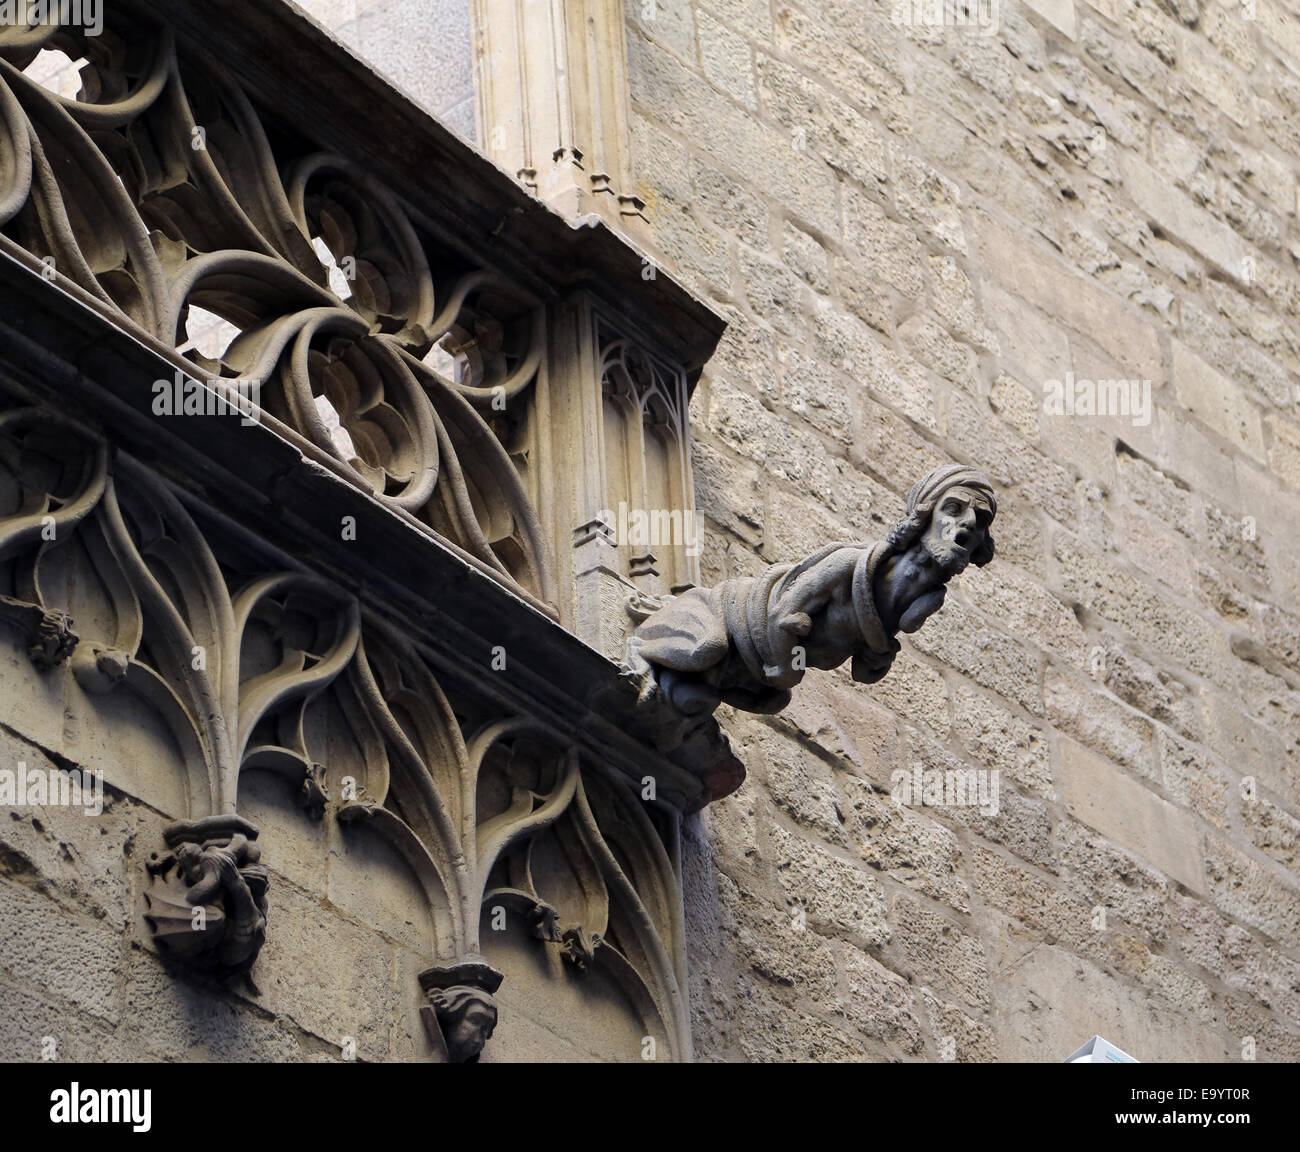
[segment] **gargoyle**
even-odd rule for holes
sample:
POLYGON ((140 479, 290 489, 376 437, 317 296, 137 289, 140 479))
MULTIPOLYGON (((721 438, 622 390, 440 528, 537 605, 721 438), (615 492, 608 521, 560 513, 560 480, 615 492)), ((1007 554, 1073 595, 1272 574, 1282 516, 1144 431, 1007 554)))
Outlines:
POLYGON ((908 492, 905 515, 882 543, 832 543, 801 562, 774 565, 758 576, 729 579, 712 588, 692 588, 652 613, 628 640, 627 666, 639 689, 640 712, 667 712, 678 720, 659 727, 660 747, 675 746, 723 702, 749 712, 773 713, 785 708, 807 668, 831 669, 851 658, 853 679, 874 684, 887 673, 900 646, 896 634, 915 632, 944 603, 947 582, 971 563, 982 567, 994 557, 994 542, 989 530, 998 506, 991 483, 982 473, 959 464, 933 470, 908 492))

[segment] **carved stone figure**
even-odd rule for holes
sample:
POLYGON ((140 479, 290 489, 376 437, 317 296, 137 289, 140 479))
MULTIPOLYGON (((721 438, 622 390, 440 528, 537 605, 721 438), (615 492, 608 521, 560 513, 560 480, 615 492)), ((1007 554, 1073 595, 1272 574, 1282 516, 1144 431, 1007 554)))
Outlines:
POLYGON ((674 746, 723 702, 750 712, 773 713, 785 708, 807 668, 831 669, 851 658, 853 679, 872 684, 886 675, 899 648, 897 632, 915 632, 944 602, 947 582, 969 564, 986 565, 995 553, 990 529, 997 503, 990 481, 981 473, 961 465, 946 465, 929 472, 908 494, 905 514, 885 541, 872 544, 832 543, 798 564, 775 564, 759 576, 730 579, 711 589, 690 589, 650 615, 628 641, 629 673, 638 680, 642 711, 665 710, 679 721, 660 725, 660 747, 674 746))
POLYGON ((148 911, 145 918, 155 941, 164 952, 215 970, 221 976, 232 978, 248 973, 265 939, 269 874, 260 861, 260 849, 254 842, 259 830, 245 819, 231 814, 195 821, 178 822, 164 829, 164 838, 173 851, 149 867, 155 886, 144 894, 148 911))
POLYGON ((0 621, 8 621, 18 626, 29 640, 28 655, 39 669, 47 670, 56 666, 68 658, 76 647, 79 638, 72 630, 73 619, 64 613, 7 596, 0 596, 0 621))
POLYGON ((427 1000, 421 1011, 427 1033, 435 1048, 444 1048, 449 1061, 455 1063, 476 1062, 497 1024, 498 1010, 493 994, 502 982, 502 975, 489 965, 480 961, 467 961, 447 967, 433 967, 422 972, 419 978, 427 1000))

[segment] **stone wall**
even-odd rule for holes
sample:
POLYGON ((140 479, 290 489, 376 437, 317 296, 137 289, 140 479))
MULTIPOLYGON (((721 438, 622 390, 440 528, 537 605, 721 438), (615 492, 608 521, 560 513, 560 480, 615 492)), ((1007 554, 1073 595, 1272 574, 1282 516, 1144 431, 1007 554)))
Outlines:
POLYGON ((320 22, 351 50, 382 72, 394 85, 471 142, 477 139, 470 0, 294 0, 297 6, 320 22))
POLYGON ((879 685, 866 689, 841 672, 807 677, 783 717, 725 716, 750 780, 689 827, 688 911, 696 1045, 701 1059, 1063 1059, 1096 1032, 1146 1061, 1300 1059, 1300 544, 1300 444, 1296 174, 1300 151, 1300 5, 1276 1, 1002 0, 995 33, 894 22, 891 2, 853 0, 628 0, 628 47, 636 167, 661 262, 709 297, 732 324, 693 401, 697 498, 711 528, 703 559, 705 583, 800 557, 832 539, 878 539, 899 513, 907 486, 950 458, 986 466, 999 490, 995 563, 969 572, 879 685), (892 773, 967 767, 999 770, 999 810, 894 805, 892 773), (1097 380, 1137 380, 1136 406, 1105 417, 1052 411, 1046 388, 1097 380))

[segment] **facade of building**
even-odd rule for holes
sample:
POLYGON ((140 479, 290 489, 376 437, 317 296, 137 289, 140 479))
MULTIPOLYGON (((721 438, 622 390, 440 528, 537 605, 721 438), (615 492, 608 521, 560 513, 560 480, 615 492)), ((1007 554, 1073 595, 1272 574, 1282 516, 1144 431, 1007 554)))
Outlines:
POLYGON ((1300 1060, 1300 231, 1300 9, 1281 0, 993 0, 968 6, 915 0, 322 0, 293 4, 105 2, 103 27, 0 29, 0 1054, 4 1059, 1062 1061, 1097 1033, 1142 1061, 1300 1060), (951 463, 982 469, 996 492, 995 557, 952 578, 944 605, 869 684, 848 665, 809 672, 777 713, 727 705, 682 731, 646 711, 627 640, 680 594, 892 534, 913 483, 951 463))

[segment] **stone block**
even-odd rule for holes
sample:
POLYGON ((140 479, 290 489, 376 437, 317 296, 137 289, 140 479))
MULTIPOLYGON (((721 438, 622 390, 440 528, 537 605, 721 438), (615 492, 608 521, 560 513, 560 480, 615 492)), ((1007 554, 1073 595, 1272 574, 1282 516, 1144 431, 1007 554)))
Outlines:
POLYGON ((0 965, 11 978, 42 989, 46 996, 66 1002, 78 1012, 114 1025, 124 1016, 120 985, 123 962, 124 932, 62 906, 43 891, 43 881, 34 873, 24 873, 12 879, 0 877, 0 965))
POLYGON ((985 265, 1005 289, 1036 307, 1040 312, 1096 340, 1126 370, 1125 376, 1151 380, 1153 388, 1159 388, 1163 379, 1160 345, 1156 329, 1127 304, 1090 280, 1064 267, 1049 251, 979 211, 974 216, 977 245, 985 265))
POLYGON ((882 890, 878 882, 861 869, 810 840, 777 825, 771 830, 774 861, 781 888, 789 904, 806 910, 807 925, 823 935, 840 936, 861 946, 878 946, 886 942, 890 936, 882 890))
POLYGON ((1071 740, 1062 740, 1058 746, 1065 808, 1074 817, 1195 892, 1206 892, 1206 881, 1201 861, 1200 835, 1192 817, 1125 775, 1112 765, 1071 740))
POLYGON ((1025 954, 1023 946, 1007 940, 999 950, 999 975, 1005 970, 1004 981, 995 993, 1003 1025, 999 1034, 999 1059, 1060 1063, 1094 1034, 1099 1034, 1143 1062, 1223 1061, 1229 1057, 1227 1041, 1168 1006, 1157 1004, 1146 994, 1127 987, 1095 965, 1056 946, 1041 945, 1025 954))
POLYGON ((1179 402, 1191 413, 1237 448, 1261 461, 1265 458, 1260 414, 1237 385, 1216 371, 1178 341, 1173 341, 1173 375, 1179 402))
POLYGON ((870 957, 853 948, 845 950, 845 975, 848 992, 844 1012, 847 1022, 860 1033, 879 1041, 909 1057, 920 1057, 924 1050, 923 1028, 915 1002, 913 989, 908 982, 870 957))
POLYGON ((1205 871, 1208 883, 1207 894, 1219 910, 1255 927, 1287 948, 1294 949, 1300 946, 1300 895, 1293 878, 1283 879, 1276 868, 1263 865, 1219 837, 1210 835, 1205 842, 1205 871))
POLYGON ((962 872, 962 853, 956 835, 923 809, 910 809, 894 802, 889 788, 877 789, 865 780, 842 779, 840 785, 853 844, 859 857, 871 868, 883 872, 911 889, 963 912, 970 911, 969 890, 962 872))
POLYGON ((894 943, 914 981, 955 998, 976 1009, 985 1009, 991 1004, 988 967, 983 947, 977 937, 966 932, 955 922, 927 908, 917 901, 901 895, 891 898, 890 920, 895 930, 894 943))

